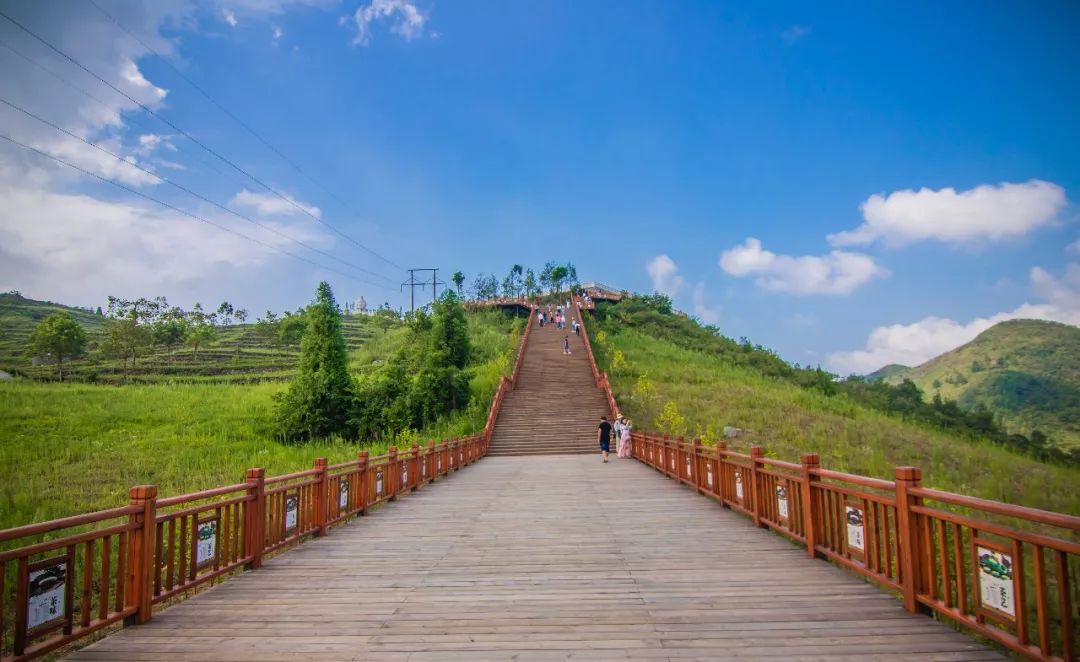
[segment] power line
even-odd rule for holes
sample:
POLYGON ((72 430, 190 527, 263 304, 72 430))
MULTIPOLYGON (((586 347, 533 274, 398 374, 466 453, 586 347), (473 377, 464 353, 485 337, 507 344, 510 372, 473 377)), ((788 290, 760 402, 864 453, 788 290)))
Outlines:
MULTIPOLYGON (((32 65, 49 74, 58 80, 96 103, 102 108, 110 112, 114 112, 114 108, 95 95, 24 53, 0 38, 0 46, 32 65)), ((192 155, 200 163, 221 176, 228 176, 237 181, 242 181, 234 174, 226 175, 225 171, 216 167, 204 158, 192 155)), ((146 131, 153 132, 152 127, 135 117, 129 118, 129 120, 146 131)))
POLYGON ((276 196, 280 198, 317 222, 325 225, 336 233, 375 257, 399 269, 401 267, 328 223, 291 198, 278 191, 191 135, 169 120, 161 116, 88 68, 74 58, 63 51, 1 10, 1 16, 32 37, 122 96, 149 114, 173 129, 186 138, 276 196))
POLYGON ((155 203, 175 212, 207 224, 224 231, 324 270, 332 272, 355 281, 386 289, 383 285, 365 280, 352 275, 318 263, 301 256, 209 220, 95 173, 34 147, 21 142, 0 132, 0 138, 18 146, 42 156, 106 183, 110 184, 125 191, 155 203))
POLYGON ((331 254, 253 219, 154 172, 142 166, 130 158, 121 156, 99 145, 77 135, 43 118, 36 114, 0 97, 1 103, 58 131, 114 158, 156 179, 226 212, 295 243, 307 249, 325 256, 348 267, 369 275, 389 281, 385 276, 368 270, 341 259, 331 254))
POLYGON ((134 33, 94 0, 89 0, 92 5, 122 31, 147 50, 155 55, 179 77, 230 118, 300 174, 320 188, 324 192, 333 198, 346 209, 353 211, 349 205, 332 191, 308 173, 230 110, 215 99, 206 91, 177 68, 172 62, 134 33))

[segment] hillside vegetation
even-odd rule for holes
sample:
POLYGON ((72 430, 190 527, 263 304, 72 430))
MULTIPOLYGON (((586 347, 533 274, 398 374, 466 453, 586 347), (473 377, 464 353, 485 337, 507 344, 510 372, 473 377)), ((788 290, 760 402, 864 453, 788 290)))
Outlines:
POLYGON ((763 446, 770 456, 795 462, 805 452, 819 452, 825 467, 890 479, 895 465, 921 466, 927 485, 973 495, 1075 514, 1080 513, 1080 469, 1043 463, 971 435, 949 434, 930 424, 902 419, 861 403, 826 374, 790 366, 763 348, 733 341, 685 316, 668 311, 652 297, 630 297, 617 304, 600 303, 590 333, 601 369, 609 371, 617 400, 638 429, 655 429, 676 435, 701 436, 708 444, 721 440, 725 425, 745 429, 737 438, 724 440, 743 452, 753 445, 763 446))
MULTIPOLYGON (((195 350, 189 347, 155 344, 148 347, 126 371, 123 360, 106 356, 101 350, 105 327, 111 320, 103 314, 79 308, 25 298, 17 293, 0 293, 0 369, 14 375, 41 380, 55 379, 56 367, 50 364, 34 365, 26 354, 27 342, 34 328, 51 313, 68 312, 85 327, 90 339, 86 354, 65 365, 65 379, 105 383, 151 383, 174 382, 241 383, 288 380, 294 374, 299 353, 299 335, 283 338, 268 336, 258 323, 218 325, 215 340, 195 350)), ((381 319, 367 315, 351 315, 343 318, 343 331, 350 352, 358 350, 388 328, 381 319)))
MULTIPOLYGON (((390 445, 404 446, 480 431, 501 375, 509 375, 523 320, 493 309, 467 313, 467 332, 472 348, 466 372, 470 397, 468 406, 423 427, 372 437, 318 439, 303 445, 284 444, 275 429, 274 396, 286 390, 288 377, 295 372, 296 351, 267 347, 252 324, 231 326, 184 371, 153 373, 154 365, 176 368, 186 350, 177 350, 176 364, 167 352, 157 352, 135 370, 130 384, 61 383, 22 379, 0 382, 0 529, 125 503, 130 485, 153 483, 166 495, 240 482, 247 468, 259 465, 276 474, 310 467, 315 457, 324 456, 335 462, 354 458, 359 449, 381 454, 390 445), (275 355, 280 362, 237 369, 232 338, 252 338, 241 354, 275 355)), ((386 327, 370 317, 345 317, 350 373, 360 380, 377 373, 389 358, 403 351, 414 333, 404 321, 395 321, 386 327)), ((5 348, 14 355, 10 330, 34 326, 27 316, 72 309, 23 299, 18 305, 4 307, 5 348)), ((87 359, 73 365, 78 370, 87 368, 87 359)))
POLYGON ((1055 322, 1034 320, 1013 320, 1000 323, 985 331, 972 341, 917 367, 905 370, 878 371, 879 376, 892 384, 909 378, 929 397, 938 396, 956 401, 964 408, 986 407, 999 416, 1009 430, 1026 434, 1036 429, 1046 434, 1052 442, 1066 448, 1080 448, 1080 328, 1055 322))

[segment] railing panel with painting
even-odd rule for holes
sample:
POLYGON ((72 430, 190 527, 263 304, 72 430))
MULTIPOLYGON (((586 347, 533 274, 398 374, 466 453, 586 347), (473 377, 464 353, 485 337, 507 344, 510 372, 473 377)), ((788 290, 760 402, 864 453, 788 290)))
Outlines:
POLYGON ((158 499, 156 503, 155 536, 153 562, 153 603, 157 604, 227 573, 243 567, 252 561, 252 552, 245 543, 246 531, 256 497, 250 493, 248 483, 240 484, 183 495, 158 499))
POLYGON ((146 579, 133 576, 130 560, 148 541, 135 539, 144 536, 147 529, 143 517, 153 519, 153 512, 145 507, 146 496, 143 488, 132 488, 132 505, 0 531, 0 544, 10 548, 24 540, 23 546, 0 551, 0 655, 6 660, 32 659, 122 620, 135 617, 141 607, 148 609, 132 592, 132 583, 146 579))
POLYGON ((1080 517, 1015 506, 916 486, 910 493, 918 500, 911 508, 915 519, 917 564, 916 595, 919 604, 1032 658, 1075 660, 1077 655, 1077 578, 1080 574, 1080 517))

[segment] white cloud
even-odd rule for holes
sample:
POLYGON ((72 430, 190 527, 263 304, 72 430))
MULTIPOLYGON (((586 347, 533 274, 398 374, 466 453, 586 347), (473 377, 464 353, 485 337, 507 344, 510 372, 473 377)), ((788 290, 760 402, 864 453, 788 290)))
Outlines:
POLYGON ((275 25, 276 26, 272 26, 272 38, 275 44, 284 36, 284 31, 280 27, 275 25))
POLYGON ((222 8, 222 16, 225 22, 232 27, 235 27, 239 24, 233 11, 227 8, 222 8))
POLYGON ((317 218, 321 218, 321 210, 317 207, 306 204, 286 195, 287 200, 270 193, 257 193, 244 189, 232 197, 230 205, 252 208, 261 216, 287 216, 303 214, 305 212, 317 218))
POLYGON ((797 256, 779 255, 763 249, 759 239, 749 237, 744 244, 724 251, 718 263, 726 273, 737 277, 756 276, 755 283, 764 290, 802 295, 828 294, 833 295, 845 295, 876 277, 887 275, 887 271, 876 264, 873 258, 867 255, 834 250, 825 256, 797 256))
POLYGON ((719 322, 721 318, 721 313, 719 307, 711 307, 706 304, 705 297, 705 283, 699 282, 695 287, 692 294, 693 311, 695 316, 705 324, 715 324, 719 322))
POLYGON ((781 35, 782 40, 787 44, 793 44, 809 36, 812 31, 812 26, 795 24, 791 26, 782 32, 781 35))
POLYGON ((653 290, 671 297, 675 296, 684 282, 683 276, 678 275, 678 266, 666 253, 655 257, 646 263, 646 269, 652 281, 653 290))
POLYGON ((864 223, 854 230, 831 235, 827 238, 835 246, 864 245, 880 239, 895 245, 930 239, 954 243, 976 240, 997 240, 1021 236, 1037 228, 1050 224, 1066 204, 1065 190, 1050 182, 1032 180, 1023 184, 1005 183, 997 185, 983 185, 960 193, 952 188, 896 191, 888 195, 874 194, 861 205, 864 223))
POLYGON ((1066 247, 1066 251, 1073 253, 1080 254, 1080 240, 1070 244, 1066 247))
POLYGON ((1041 319, 1080 325, 1080 264, 1073 263, 1068 266, 1062 278, 1056 278, 1038 266, 1031 270, 1030 278, 1033 289, 1043 302, 1034 304, 1026 303, 1011 311, 998 313, 989 317, 974 319, 964 323, 950 319, 930 316, 912 324, 896 324, 878 327, 871 332, 863 349, 831 354, 826 361, 830 369, 841 374, 861 374, 871 372, 891 363, 916 366, 968 342, 993 325, 1011 319, 1041 319))
POLYGON ((366 5, 361 5, 355 12, 352 17, 356 27, 357 33, 353 40, 353 44, 366 45, 370 42, 372 24, 381 19, 393 19, 390 30, 408 40, 421 36, 427 17, 414 3, 408 0, 372 0, 366 5))
MULTIPOLYGON (((176 287, 208 282, 280 259, 278 252, 183 215, 148 204, 99 200, 88 195, 50 192, 33 186, 4 186, 0 188, 0 289, 15 289, 55 296, 60 293, 67 300, 101 300, 107 295, 136 287, 142 291, 173 292, 176 287)), ((209 216, 204 212, 199 215, 270 245, 296 250, 288 240, 223 214, 209 216)), ((324 243, 328 239, 309 223, 299 222, 289 226, 275 224, 278 229, 306 242, 324 243)))
POLYGON ((160 149, 165 149, 173 152, 177 152, 177 148, 173 142, 171 136, 158 134, 143 134, 138 136, 138 141, 139 147, 134 151, 141 155, 149 155, 160 149))

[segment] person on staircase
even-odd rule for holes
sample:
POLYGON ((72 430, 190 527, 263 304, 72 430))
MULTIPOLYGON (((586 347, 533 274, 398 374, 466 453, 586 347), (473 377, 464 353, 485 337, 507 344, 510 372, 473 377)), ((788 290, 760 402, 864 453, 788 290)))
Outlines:
POLYGON ((569 343, 568 333, 564 338, 563 351, 564 355, 568 355, 571 354, 569 343))
POLYGON ((600 423, 597 429, 597 438, 601 450, 604 464, 608 462, 608 457, 610 450, 610 438, 612 427, 608 421, 606 416, 601 416, 600 423))
POLYGON ((630 419, 624 419, 620 416, 622 422, 617 449, 617 456, 620 458, 630 458, 632 455, 632 423, 630 419))

